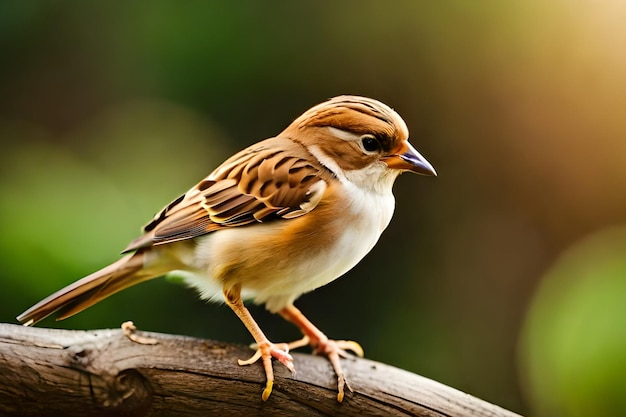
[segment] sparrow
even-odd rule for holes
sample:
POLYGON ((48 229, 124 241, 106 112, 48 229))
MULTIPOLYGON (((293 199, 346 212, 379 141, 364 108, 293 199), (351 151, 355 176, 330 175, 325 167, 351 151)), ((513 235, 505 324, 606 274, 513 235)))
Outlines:
POLYGON ((392 218, 395 202, 392 189, 395 180, 403 171, 436 176, 435 168, 408 142, 409 131, 403 119, 387 105, 371 98, 343 95, 314 106, 297 118, 278 135, 252 145, 229 158, 195 186, 161 210, 143 229, 144 233, 123 250, 124 257, 50 295, 17 317, 24 325, 32 325, 53 313, 58 312, 57 320, 65 319, 128 287, 175 271, 205 299, 225 302, 241 320, 255 341, 256 353, 249 360, 239 360, 239 365, 249 365, 261 360, 267 378, 261 399, 268 400, 274 381, 272 357, 294 372, 293 359, 288 350, 309 344, 314 352, 328 358, 337 376, 338 388, 337 401, 342 402, 347 384, 340 360, 350 352, 362 356, 364 352, 357 342, 331 340, 308 320, 293 304, 299 296, 331 282, 353 268, 373 247, 392 218), (260 304, 298 326, 304 337, 293 343, 272 343, 265 335, 244 304, 244 300, 260 304))

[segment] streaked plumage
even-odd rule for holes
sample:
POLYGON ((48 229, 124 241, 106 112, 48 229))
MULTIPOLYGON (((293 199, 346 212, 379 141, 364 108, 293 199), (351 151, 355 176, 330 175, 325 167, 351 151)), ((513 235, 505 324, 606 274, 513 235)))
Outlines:
POLYGON ((316 350, 331 350, 329 357, 339 377, 339 401, 343 398, 343 376, 338 358, 345 348, 355 350, 354 346, 329 341, 293 307, 294 300, 302 294, 326 284, 347 272, 369 252, 390 221, 394 210, 393 182, 402 171, 410 171, 435 176, 434 168, 408 143, 408 128, 398 114, 384 104, 372 99, 354 96, 339 96, 312 108, 299 117, 277 136, 257 143, 232 156, 194 187, 160 211, 144 229, 144 233, 123 251, 127 255, 111 265, 72 284, 43 300, 17 318, 29 326, 58 310, 60 319, 66 318, 123 289, 174 270, 182 271, 188 283, 197 288, 203 298, 222 299, 238 314, 257 342, 268 378, 263 398, 268 398, 273 380, 270 360, 273 356, 292 369, 290 356, 267 340, 241 302, 241 298, 251 299, 299 325, 316 350))

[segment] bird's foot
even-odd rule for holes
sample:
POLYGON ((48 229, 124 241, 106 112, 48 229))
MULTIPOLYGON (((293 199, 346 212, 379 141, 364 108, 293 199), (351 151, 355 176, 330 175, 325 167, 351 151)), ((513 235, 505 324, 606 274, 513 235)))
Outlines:
POLYGON ((338 391, 337 398, 338 402, 342 402, 344 397, 344 388, 346 387, 351 392, 353 392, 347 381, 340 362, 340 358, 345 358, 349 357, 349 351, 360 357, 364 357, 364 352, 362 348, 357 342, 342 340, 332 340, 325 337, 316 338, 315 340, 311 340, 308 336, 304 336, 302 339, 292 342, 287 345, 289 349, 294 349, 310 344, 315 355, 319 355, 326 356, 330 362, 338 378, 338 391))
POLYGON ((337 376, 338 386, 337 401, 342 403, 344 396, 344 386, 352 393, 352 389, 346 379, 340 362, 340 358, 347 358, 349 355, 348 351, 352 352, 358 356, 363 358, 364 354, 362 347, 357 342, 342 340, 333 340, 325 338, 318 340, 311 340, 310 343, 315 354, 326 356, 330 362, 337 376))
POLYGON ((309 344, 312 348, 315 354, 326 356, 330 362, 338 378, 338 391, 337 398, 338 402, 342 402, 344 398, 344 387, 353 392, 347 381, 340 362, 341 357, 345 358, 349 356, 349 350, 360 357, 365 356, 362 347, 357 343, 353 341, 339 340, 331 340, 315 326, 293 305, 289 305, 279 312, 283 318, 295 324, 302 332, 305 336, 299 340, 288 344, 289 348, 294 349, 309 344))
POLYGON ((265 402, 269 397, 272 391, 274 379, 272 364, 272 358, 276 359, 280 362, 292 372, 292 374, 295 374, 295 369, 293 365, 293 357, 288 353, 290 345, 285 343, 275 344, 268 341, 253 345, 252 347, 257 349, 253 356, 246 360, 238 360, 238 364, 242 366, 252 364, 261 359, 266 375, 266 386, 262 394, 262 398, 265 402))

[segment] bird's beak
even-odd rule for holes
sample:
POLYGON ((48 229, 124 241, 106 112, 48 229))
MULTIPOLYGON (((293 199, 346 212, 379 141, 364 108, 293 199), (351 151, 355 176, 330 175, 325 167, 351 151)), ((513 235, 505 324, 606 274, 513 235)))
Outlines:
POLYGON ((404 141, 400 150, 395 154, 382 158, 382 161, 386 163, 390 168, 405 171, 410 171, 419 174, 432 176, 436 176, 437 174, 434 168, 408 141, 404 141))

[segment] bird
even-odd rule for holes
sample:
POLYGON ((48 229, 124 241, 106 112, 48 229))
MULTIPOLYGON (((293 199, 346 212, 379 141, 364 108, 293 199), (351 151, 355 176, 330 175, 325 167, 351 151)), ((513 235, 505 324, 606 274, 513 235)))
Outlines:
POLYGON ((436 169, 410 144, 407 125, 397 112, 379 100, 353 95, 342 95, 327 100, 307 110, 276 136, 256 143, 233 155, 192 188, 159 211, 143 229, 143 233, 122 251, 122 258, 50 295, 18 316, 16 320, 29 327, 55 312, 58 320, 65 319, 124 289, 174 271, 199 292, 201 298, 226 303, 240 319, 254 340, 255 353, 248 360, 239 360, 239 365, 250 365, 260 360, 267 376, 261 400, 269 399, 274 383, 273 358, 295 373, 290 350, 309 344, 314 353, 328 357, 337 377, 337 401, 343 402, 347 383, 340 359, 352 353, 363 357, 363 350, 357 342, 328 339, 293 303, 298 297, 329 283, 349 271, 372 249, 391 220, 396 205, 392 190, 396 178, 405 171, 435 177, 436 169), (247 309, 245 302, 260 304, 298 327, 304 336, 293 343, 273 343, 266 336, 247 309))

